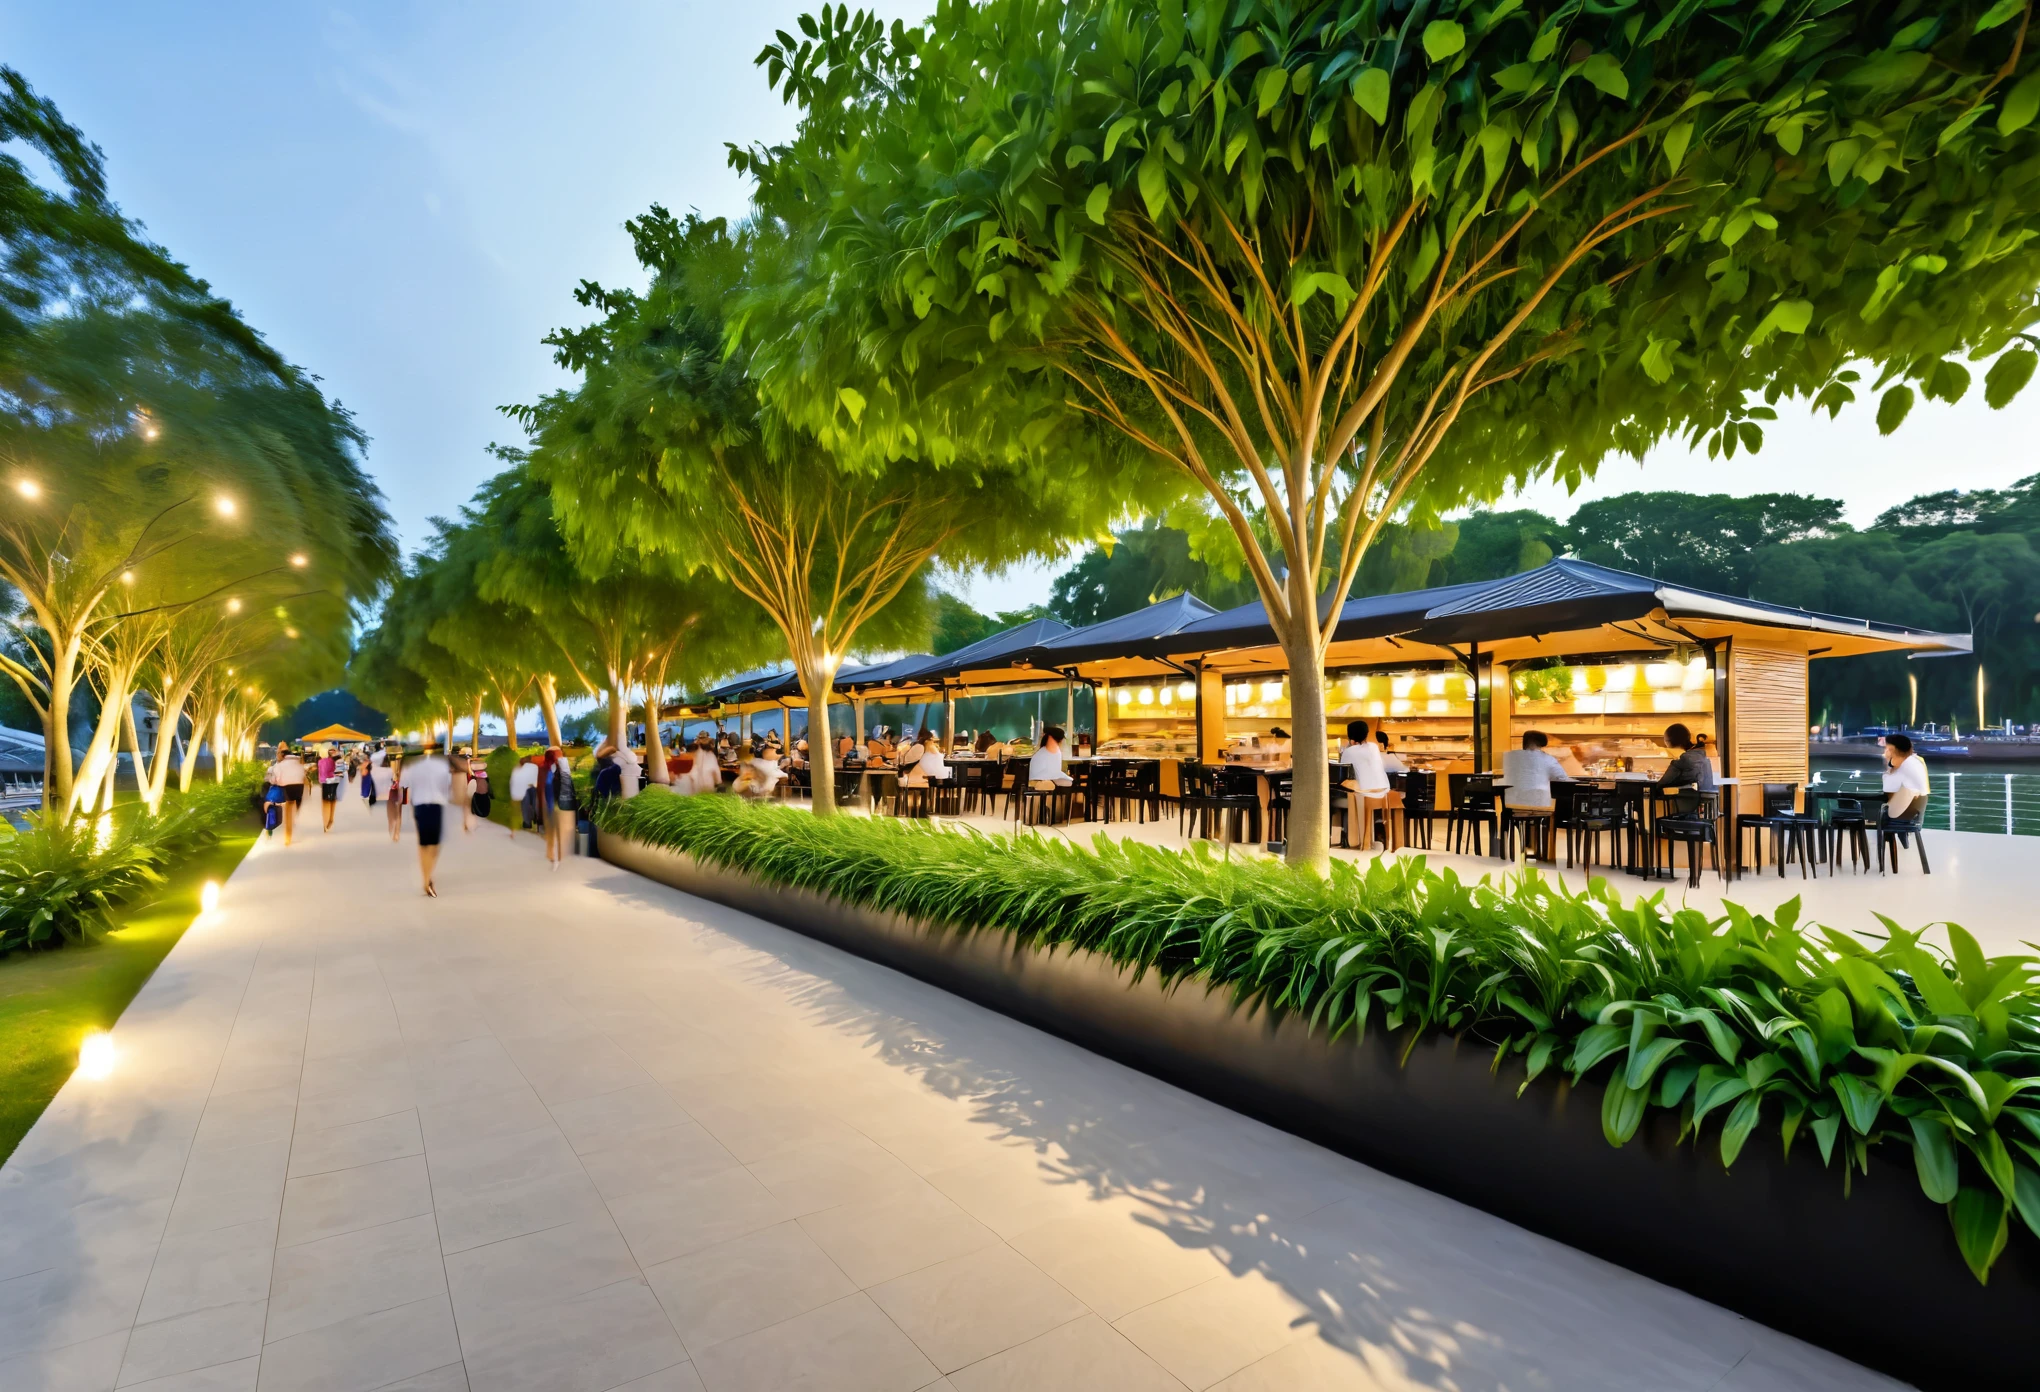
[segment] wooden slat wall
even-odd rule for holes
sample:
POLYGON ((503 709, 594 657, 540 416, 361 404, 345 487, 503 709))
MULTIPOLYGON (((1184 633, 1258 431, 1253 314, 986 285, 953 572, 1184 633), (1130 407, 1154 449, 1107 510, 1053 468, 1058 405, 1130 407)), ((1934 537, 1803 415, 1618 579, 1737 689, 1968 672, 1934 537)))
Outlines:
POLYGON ((1741 805, 1757 806, 1762 782, 1806 784, 1809 777, 1808 659, 1803 653, 1753 646, 1738 637, 1732 644, 1730 657, 1731 759, 1733 772, 1741 781, 1741 805))

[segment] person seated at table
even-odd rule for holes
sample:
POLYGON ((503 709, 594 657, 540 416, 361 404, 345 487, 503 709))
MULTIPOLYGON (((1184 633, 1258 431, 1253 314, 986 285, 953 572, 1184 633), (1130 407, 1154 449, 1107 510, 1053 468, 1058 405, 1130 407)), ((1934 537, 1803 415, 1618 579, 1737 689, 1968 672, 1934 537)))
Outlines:
MULTIPOLYGON (((1696 793, 1714 792, 1717 786, 1714 768, 1705 751, 1704 740, 1697 740, 1684 723, 1674 723, 1666 729, 1663 742, 1675 755, 1655 786, 1660 791, 1690 788, 1696 793)), ((1683 795, 1674 801, 1673 815, 1689 816, 1700 807, 1701 800, 1698 796, 1683 795)))
POLYGON ((1561 760, 1550 753, 1548 737, 1540 730, 1528 730, 1522 737, 1520 749, 1504 752, 1502 774, 1505 784, 1504 805, 1513 811, 1528 813, 1549 813, 1555 805, 1551 785, 1554 780, 1564 780, 1569 776, 1561 760))
POLYGON ((1891 734, 1884 739, 1885 770, 1882 776, 1882 786, 1886 796, 1885 818, 1889 821, 1911 820, 1923 816, 1929 794, 1928 769, 1907 735, 1891 734))
POLYGON ((1385 730, 1376 731, 1376 739, 1381 748, 1384 771, 1389 774, 1408 773, 1410 767, 1391 749, 1391 738, 1385 730))
POLYGON ((1347 845, 1352 848, 1372 849, 1374 816, 1380 811, 1388 829, 1390 852, 1399 849, 1396 822, 1388 810, 1401 804, 1401 795, 1394 792, 1390 785, 1380 746, 1370 738, 1370 726, 1363 719, 1348 723, 1338 762, 1352 770, 1341 786, 1352 795, 1347 801, 1347 845), (1361 825, 1366 834, 1364 843, 1355 841, 1353 821, 1357 802, 1361 825))
POLYGON ((742 796, 753 798, 771 797, 778 784, 787 777, 776 762, 767 757, 762 745, 754 745, 752 756, 740 762, 732 791, 742 796))
POLYGON ((1552 755, 1564 770, 1566 777, 1576 780, 1583 780, 1589 777, 1585 764, 1592 755, 1586 746, 1576 743, 1556 746, 1552 755))
POLYGON ((952 777, 952 769, 945 759, 939 744, 931 739, 910 748, 911 759, 903 757, 900 767, 899 783, 906 787, 927 787, 931 781, 945 782, 952 777))
POLYGON ((1063 767, 1062 744, 1065 732, 1060 726, 1051 724, 1043 727, 1041 745, 1031 756, 1028 774, 1029 788, 1039 790, 1070 786, 1073 781, 1063 767))
POLYGON ((981 758, 988 757, 988 753, 997 742, 996 737, 990 729, 983 729, 977 733, 973 746, 975 756, 981 758))
POLYGON ((720 765, 715 741, 706 731, 696 738, 693 754, 692 766, 682 778, 675 781, 672 789, 675 793, 688 794, 720 791, 722 786, 720 765))

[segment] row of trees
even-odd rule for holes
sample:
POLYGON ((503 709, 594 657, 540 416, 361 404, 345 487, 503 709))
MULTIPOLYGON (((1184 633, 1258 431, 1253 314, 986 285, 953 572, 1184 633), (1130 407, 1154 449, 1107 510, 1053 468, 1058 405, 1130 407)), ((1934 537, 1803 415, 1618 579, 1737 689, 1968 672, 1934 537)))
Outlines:
MULTIPOLYGON (((1966 0, 1921 16, 1909 3, 1632 0, 1547 6, 1248 0, 944 0, 920 28, 824 8, 758 58, 799 116, 792 139, 730 156, 756 182, 753 215, 740 227, 652 213, 632 224, 645 291, 582 290, 598 321, 552 340, 579 384, 517 413, 531 436, 520 469, 547 492, 569 558, 593 577, 624 569, 712 577, 752 604, 800 673, 818 727, 832 674, 931 561, 989 566, 1185 507, 1227 534, 1295 672, 1320 668, 1335 609, 1372 563, 1388 585, 1432 565, 1435 518, 1538 474, 1577 480, 1613 449, 1635 454, 1676 433, 1718 452, 1757 448, 1779 402, 1797 396, 1833 411, 1874 386, 1881 426, 1894 429, 1917 393, 1952 399, 1984 360, 1992 405, 2024 384, 2040 259, 2035 77, 2019 0, 1966 0)), ((1329 816, 1323 766, 1298 767, 1291 857, 1321 861, 1329 816)), ((1299 727, 1323 723, 1309 682, 1297 685, 1299 727)), ((829 808, 827 760, 817 768, 817 809, 829 808)))
POLYGON ((355 605, 374 597, 396 562, 389 522, 359 462, 364 440, 350 418, 108 201, 99 153, 13 70, 0 68, 0 520, 0 668, 46 738, 45 806, 66 814, 110 798, 116 760, 124 743, 150 809, 164 798, 177 734, 187 730, 180 780, 188 788, 200 743, 210 743, 220 773, 267 713, 334 678, 346 660, 355 605), (158 717, 153 757, 146 761, 133 710, 139 696, 158 717), (83 714, 88 732, 81 762, 73 751, 73 714, 83 714), (29 151, 56 175, 46 184, 22 162, 29 151))

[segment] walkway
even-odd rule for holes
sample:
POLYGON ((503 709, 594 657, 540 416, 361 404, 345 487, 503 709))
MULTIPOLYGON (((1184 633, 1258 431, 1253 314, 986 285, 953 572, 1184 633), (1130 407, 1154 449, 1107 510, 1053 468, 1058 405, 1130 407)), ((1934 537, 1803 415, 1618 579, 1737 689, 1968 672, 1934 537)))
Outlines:
POLYGON ((437 902, 416 895, 413 855, 352 801, 334 835, 260 847, 137 999, 118 1028, 111 1075, 71 1081, 0 1176, 0 1388, 53 1390, 602 1392, 813 1388, 847 1392, 1109 1389, 1715 1389, 1722 1392, 1893 1387, 1875 1375, 1711 1306, 1279 1133, 983 1009, 783 930, 585 860, 549 875, 533 841, 487 826, 449 846, 437 902))

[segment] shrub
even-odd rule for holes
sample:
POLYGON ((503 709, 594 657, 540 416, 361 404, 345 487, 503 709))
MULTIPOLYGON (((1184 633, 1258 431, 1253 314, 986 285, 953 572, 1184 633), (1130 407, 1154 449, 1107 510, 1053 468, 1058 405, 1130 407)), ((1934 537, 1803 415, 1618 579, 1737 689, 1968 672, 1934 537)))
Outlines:
POLYGON ((260 775, 245 773, 220 784, 202 784, 168 801, 160 814, 152 818, 135 806, 96 818, 60 819, 34 813, 27 829, 0 842, 0 952, 93 940, 111 927, 113 911, 136 894, 162 881, 161 865, 217 838, 219 828, 259 806, 260 775))
POLYGON ((1380 1024, 1404 1032, 1404 1057, 1424 1031, 1444 1030, 1521 1061, 1527 1083, 1550 1068, 1603 1085, 1603 1133, 1617 1147, 1633 1137, 1651 1108, 1676 1112, 1682 1139, 1707 1137, 1728 1166, 1761 1129, 1790 1150, 1807 1143, 1848 1182, 1876 1145, 1909 1145, 1923 1192, 1946 1207, 1964 1258, 1982 1282, 2007 1241, 2012 1214, 2040 1234, 2040 958, 1985 955, 1970 933, 1948 924, 1949 954, 1886 919, 1883 940, 1800 924, 1796 898, 1767 918, 1732 905, 1717 919, 1690 908, 1667 912, 1661 891, 1627 904, 1600 878, 1578 894, 1535 873, 1472 884, 1415 859, 1335 863, 1325 878, 1265 858, 1221 858, 1202 843, 1183 853, 1099 836, 1089 849, 1035 834, 1000 837, 891 819, 817 819, 801 811, 722 798, 651 797, 609 803, 596 812, 602 830, 693 854, 708 863, 969 931, 999 931, 1044 947, 1080 946, 1169 981, 1201 979, 1247 1007, 1297 1013, 1333 1039, 1380 1024))

